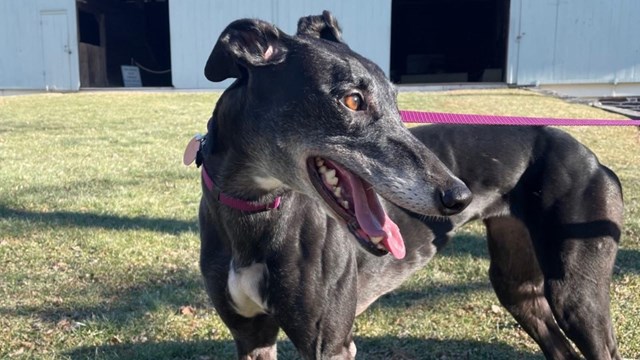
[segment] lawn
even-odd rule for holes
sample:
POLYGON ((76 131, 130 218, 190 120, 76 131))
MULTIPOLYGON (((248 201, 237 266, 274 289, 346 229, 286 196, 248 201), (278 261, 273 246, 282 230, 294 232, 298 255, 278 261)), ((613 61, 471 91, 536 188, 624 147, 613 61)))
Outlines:
MULTIPOLYGON (((32 359, 226 359, 234 357, 234 343, 206 298, 197 266, 199 246, 196 217, 200 191, 198 170, 181 165, 183 147, 195 132, 203 132, 218 93, 153 93, 99 92, 0 97, 0 358, 32 359)), ((499 305, 487 278, 488 258, 481 226, 470 223, 434 261, 395 292, 382 298, 358 319, 354 330, 360 359, 541 359, 539 349, 499 305)), ((625 191, 626 219, 611 292, 614 321, 622 355, 640 359, 640 133, 637 128, 574 127, 566 129, 586 144, 620 176, 625 191)), ((525 90, 481 90, 440 93, 400 93, 400 108, 407 109, 494 114, 586 118, 622 118, 584 105, 573 104, 525 90)), ((282 334, 278 352, 282 359, 296 359, 295 350, 282 334)))

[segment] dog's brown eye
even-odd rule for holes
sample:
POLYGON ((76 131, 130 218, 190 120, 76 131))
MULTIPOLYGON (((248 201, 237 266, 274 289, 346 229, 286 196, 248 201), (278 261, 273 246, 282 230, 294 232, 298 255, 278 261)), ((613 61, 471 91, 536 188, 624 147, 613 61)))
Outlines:
POLYGON ((357 111, 362 110, 363 104, 364 103, 362 98, 360 94, 354 93, 353 93, 346 96, 342 99, 343 104, 348 108, 354 111, 357 111))

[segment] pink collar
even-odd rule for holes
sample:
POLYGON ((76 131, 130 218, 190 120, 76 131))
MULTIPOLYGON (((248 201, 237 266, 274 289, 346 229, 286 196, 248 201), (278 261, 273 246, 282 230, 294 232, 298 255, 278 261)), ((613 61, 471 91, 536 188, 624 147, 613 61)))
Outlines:
POLYGON ((270 203, 266 204, 259 203, 259 202, 243 200, 231 197, 221 192, 212 179, 205 168, 204 164, 202 164, 202 175, 204 183, 208 190, 212 192, 213 196, 220 202, 225 205, 238 210, 248 212, 261 212, 279 208, 281 200, 280 196, 270 203))

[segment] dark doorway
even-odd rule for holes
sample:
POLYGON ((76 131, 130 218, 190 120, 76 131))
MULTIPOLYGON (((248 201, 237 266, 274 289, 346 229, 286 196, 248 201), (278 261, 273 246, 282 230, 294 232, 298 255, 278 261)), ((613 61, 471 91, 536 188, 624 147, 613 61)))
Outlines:
POLYGON ((392 0, 392 18, 390 72, 392 81, 399 83, 504 82, 508 32, 509 0, 392 0))
MULTIPOLYGON (((124 76, 130 76, 133 69, 140 86, 164 87, 172 86, 169 17, 168 0, 77 0, 77 9, 81 87, 118 87, 125 86, 124 76), (127 73, 123 75, 122 65, 129 66, 127 73)), ((126 85, 131 85, 129 80, 126 85)))

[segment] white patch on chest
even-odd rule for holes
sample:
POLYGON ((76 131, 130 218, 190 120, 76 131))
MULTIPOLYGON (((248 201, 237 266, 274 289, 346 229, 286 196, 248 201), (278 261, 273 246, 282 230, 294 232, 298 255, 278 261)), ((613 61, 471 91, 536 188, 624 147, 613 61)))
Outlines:
POLYGON ((268 271, 267 266, 263 263, 254 263, 249 266, 234 270, 232 261, 228 277, 228 287, 233 306, 237 313, 245 317, 250 318, 260 314, 265 314, 268 312, 266 300, 261 297, 260 292, 260 288, 268 271))
POLYGON ((283 184, 281 181, 273 177, 268 177, 254 176, 253 179, 258 187, 264 190, 269 191, 274 190, 280 188, 283 184))

